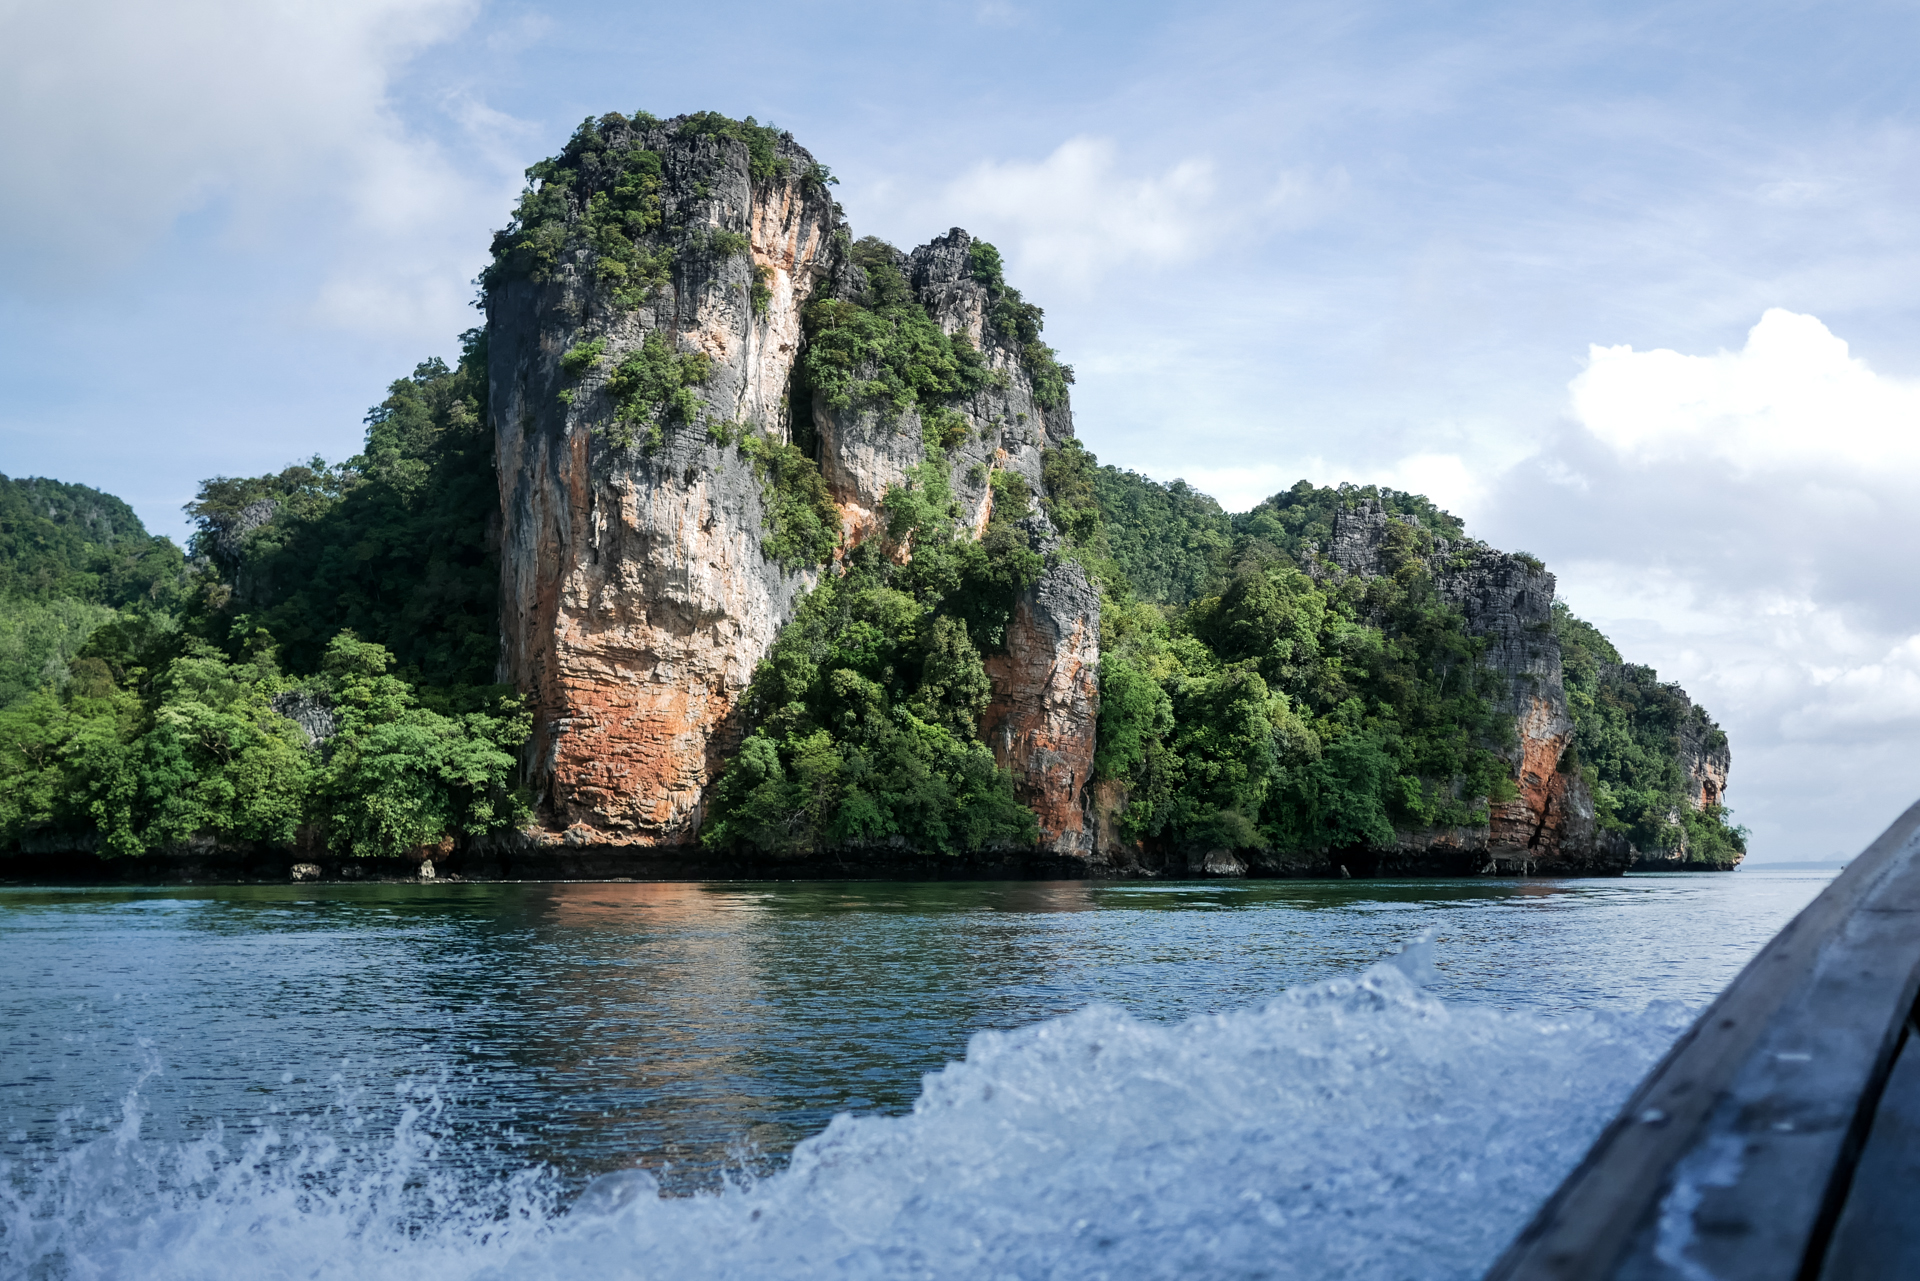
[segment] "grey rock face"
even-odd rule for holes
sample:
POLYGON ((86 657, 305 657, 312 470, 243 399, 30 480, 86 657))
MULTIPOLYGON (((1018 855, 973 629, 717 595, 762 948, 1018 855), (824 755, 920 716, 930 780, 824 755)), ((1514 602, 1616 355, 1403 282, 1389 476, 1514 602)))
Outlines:
POLYGON ((1030 538, 1049 558, 1041 579, 1017 599, 1004 653, 988 655, 984 662, 993 686, 993 697, 982 719, 982 735, 999 762, 1013 772, 1016 794, 1037 815, 1046 851, 1091 861, 1098 857, 1092 786, 1098 707, 1100 595, 1078 563, 1060 555, 1062 543, 1037 510, 1022 523, 1030 538))
MULTIPOLYGON (((630 135, 661 158, 663 229, 650 241, 676 246, 671 285, 627 308, 595 280, 595 251, 572 243, 548 280, 502 279, 488 294, 490 403, 502 491, 503 677, 530 696, 536 721, 525 767, 537 793, 542 826, 529 838, 561 847, 681 845, 697 836, 707 787, 743 732, 740 703, 757 664, 821 570, 780 565, 765 553, 768 507, 751 460, 698 425, 668 426, 654 443, 617 444, 609 372, 656 334, 677 354, 704 353, 710 373, 696 388, 703 420, 791 442, 794 374, 803 341, 802 308, 826 286, 857 297, 863 277, 844 252, 849 239, 826 189, 806 180, 813 158, 787 138, 777 148, 786 173, 755 181, 745 144, 685 135, 670 120, 630 135), (566 351, 604 339, 604 356, 577 379, 561 364, 566 351), (701 248, 714 230, 748 237, 750 255, 725 257, 701 248), (751 304, 756 270, 772 290, 760 311, 751 304)), ((1079 832, 1093 745, 1099 601, 1077 565, 1058 557, 1027 598, 993 695, 1020 793, 1079 832)), ((947 333, 965 331, 1000 378, 963 406, 967 436, 948 453, 953 489, 976 532, 991 515, 991 471, 1015 469, 1040 491, 1042 449, 1072 433, 1068 407, 1039 408, 1018 349, 987 324, 988 291, 966 271, 971 239, 958 229, 901 259, 903 273, 947 333)), ((810 407, 821 472, 841 512, 845 547, 877 531, 881 499, 926 457, 917 414, 886 417, 869 408, 837 411, 817 396, 810 407)), ((1035 543, 1058 542, 1038 509, 1027 515, 1035 543)))
POLYGON ((301 730, 309 749, 319 750, 338 732, 338 716, 332 705, 323 699, 296 690, 274 695, 269 704, 276 713, 294 722, 301 730))
POLYGON ((594 279, 595 252, 573 247, 548 281, 504 280, 489 293, 489 378, 503 506, 503 676, 531 696, 536 720, 527 766, 549 834, 582 844, 681 844, 698 832, 707 780, 737 739, 736 707, 757 663, 815 574, 778 565, 762 548, 769 525, 762 488, 749 459, 693 423, 668 426, 657 446, 619 446, 607 376, 656 333, 679 355, 706 354, 711 373, 697 388, 703 419, 789 440, 791 375, 801 339, 801 308, 833 270, 838 213, 825 189, 807 180, 813 157, 787 139, 777 149, 787 173, 755 181, 745 143, 683 133, 670 121, 635 131, 634 138, 662 158, 662 240, 676 248, 671 282, 630 309, 594 279), (605 356, 576 381, 560 364, 565 351, 593 338, 606 340, 605 356), (714 230, 748 237, 749 254, 725 256, 705 247, 714 230), (750 298, 756 270, 763 270, 771 294, 757 314, 750 298))
POLYGON ((1678 756, 1688 781, 1688 799, 1696 810, 1713 805, 1724 805, 1730 769, 1730 747, 1726 735, 1713 725, 1704 710, 1692 704, 1683 691, 1676 688, 1675 692, 1684 709, 1678 730, 1678 756))
POLYGON ((211 542, 210 551, 214 558, 229 569, 238 565, 246 536, 269 523, 277 512, 278 503, 270 499, 260 499, 248 504, 230 520, 220 524, 211 542))
MULTIPOLYGON (((1439 849, 1484 853, 1486 870, 1618 871, 1632 861, 1629 849, 1596 829, 1594 803, 1578 773, 1562 768, 1575 731, 1564 688, 1560 646, 1551 621, 1556 579, 1535 561, 1471 541, 1455 542, 1439 539, 1428 561, 1438 596, 1463 614, 1468 631, 1487 642, 1481 662, 1496 675, 1502 710, 1513 718, 1515 737, 1507 752, 1519 798, 1491 808, 1488 828, 1401 833, 1401 853, 1416 858, 1439 849)), ((1383 571, 1385 546, 1395 523, 1414 524, 1412 518, 1392 515, 1370 499, 1335 516, 1327 561, 1349 575, 1374 575, 1383 571)))

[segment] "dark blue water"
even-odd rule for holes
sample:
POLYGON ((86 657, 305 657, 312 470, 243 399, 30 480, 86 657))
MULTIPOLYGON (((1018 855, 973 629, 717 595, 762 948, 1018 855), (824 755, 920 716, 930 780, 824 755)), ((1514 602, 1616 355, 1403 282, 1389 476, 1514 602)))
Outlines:
POLYGON ((1468 1275, 1530 1210, 1677 1030, 1830 876, 1747 872, 1569 882, 411 885, 0 890, 0 1160, 6 1161, 0 1264, 35 1275, 236 1275, 236 1264, 203 1242, 244 1232, 264 1254, 247 1263, 300 1275, 559 1275, 564 1246, 599 1273, 661 1275, 1175 1275, 1195 1267, 1254 1276, 1284 1243, 1298 1264, 1375 1275, 1468 1275), (1424 993, 1390 972, 1356 988, 1351 977, 1430 926, 1437 936, 1424 993), (585 1214, 558 1214, 592 1178, 625 1169, 646 1172, 596 1185, 612 1240, 584 1246, 585 1214), (1117 1244, 1143 1232, 1172 1252, 1150 1267, 1117 1244), (1257 1169, 1248 1202, 1204 1185, 1257 1169), (1264 1200, 1303 1170, 1311 1173, 1282 1210, 1264 1200), (1052 1200, 1058 1213, 1029 1223, 1020 1210, 1052 1200), (1495 1172, 1488 1144, 1516 1144, 1495 1172))

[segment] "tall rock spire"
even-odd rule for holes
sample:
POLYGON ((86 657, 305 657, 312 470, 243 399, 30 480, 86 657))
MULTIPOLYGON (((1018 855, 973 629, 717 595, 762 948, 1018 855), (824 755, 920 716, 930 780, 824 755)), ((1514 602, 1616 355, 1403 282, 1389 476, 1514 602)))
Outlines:
MULTIPOLYGON (((808 302, 835 293, 857 296, 866 285, 823 169, 786 133, 712 116, 630 120, 612 115, 583 125, 562 156, 536 167, 514 226, 499 235, 486 283, 490 386, 503 510, 502 676, 529 697, 536 722, 525 766, 541 818, 533 839, 589 846, 675 846, 697 839, 710 786, 746 728, 742 695, 796 603, 849 548, 884 531, 884 497, 931 457, 944 457, 959 524, 979 535, 993 511, 996 471, 1016 472, 1042 495, 1044 452, 1073 434, 1063 369, 1037 340, 1039 313, 1000 281, 997 256, 958 229, 894 261, 913 298, 947 335, 963 334, 989 372, 977 392, 936 410, 893 412, 859 396, 837 406, 802 374, 808 302), (803 455, 822 483, 781 489, 803 455)), ((1057 854, 1091 854, 1085 811, 1096 724, 1099 598, 1035 499, 1016 521, 1046 568, 1017 603, 1004 652, 986 656, 994 691, 981 733, 1041 821, 1042 847, 1057 854)))

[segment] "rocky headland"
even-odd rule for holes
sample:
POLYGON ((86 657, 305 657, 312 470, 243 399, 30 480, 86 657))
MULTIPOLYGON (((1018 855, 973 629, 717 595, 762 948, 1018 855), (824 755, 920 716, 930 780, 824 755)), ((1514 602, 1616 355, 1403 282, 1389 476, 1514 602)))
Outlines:
POLYGON ((348 810, 289 800, 268 820, 102 818, 57 806, 10 816, 14 875, 88 862, 102 876, 124 873, 115 853, 143 851, 145 874, 200 877, 1615 875, 1631 868, 1732 867, 1744 846, 1724 818, 1730 748, 1707 714, 1555 603, 1555 579, 1535 557, 1488 548, 1418 495, 1303 483, 1238 516, 1189 489, 1098 466, 1075 438, 1068 368, 1041 338, 1043 314, 1005 281, 998 251, 958 227, 910 251, 853 235, 824 166, 784 131, 709 114, 662 119, 614 114, 584 123, 560 155, 539 164, 482 280, 486 326, 467 335, 459 368, 427 362, 370 417, 369 450, 340 469, 206 483, 185 604, 108 629, 49 698, 177 699, 141 673, 224 661, 256 728, 317 799, 381 718, 488 736, 518 753, 447 777, 445 813, 343 839, 348 810), (365 551, 381 530, 385 605, 318 583, 365 551), (486 679, 510 686, 518 706, 483 702, 486 679))

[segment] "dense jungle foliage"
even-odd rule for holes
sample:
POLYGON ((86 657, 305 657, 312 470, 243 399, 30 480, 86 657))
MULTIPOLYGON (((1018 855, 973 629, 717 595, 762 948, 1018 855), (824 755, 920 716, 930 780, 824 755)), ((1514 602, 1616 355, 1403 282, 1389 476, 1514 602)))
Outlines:
POLYGON ((1017 594, 1036 580, 1043 565, 1012 521, 1028 510, 1029 494, 1018 476, 1001 472, 994 514, 981 541, 958 535, 943 460, 919 467, 913 483, 888 494, 886 538, 862 544, 808 596, 758 668, 747 699, 759 722, 715 788, 712 815, 702 839, 713 850, 749 848, 773 856, 897 841, 912 850, 944 853, 1032 843, 1038 827, 978 734, 991 689, 981 654, 1001 648, 1017 594), (903 562, 890 553, 910 544, 913 554, 903 562))
MULTIPOLYGON (((1031 843, 1038 826, 979 736, 990 688, 982 655, 1003 649, 1016 595, 1037 580, 1045 565, 1019 524, 1039 496, 1056 524, 1072 520, 1050 475, 1048 496, 1033 495, 1019 474, 994 470, 992 516, 978 541, 962 530, 948 479, 948 451, 964 440, 970 423, 954 404, 989 386, 1006 386, 963 332, 948 335, 917 300, 906 276, 908 258, 886 242, 870 237, 849 244, 852 287, 815 298, 802 317, 808 340, 799 368, 797 405, 818 396, 833 408, 872 407, 891 420, 917 415, 925 461, 885 498, 886 535, 855 550, 808 596, 757 672, 747 700, 756 727, 718 781, 703 839, 708 848, 778 855, 887 843, 942 853, 1031 843)), ((988 324, 1020 352, 1043 408, 1061 404, 1073 373, 1040 338, 1044 314, 1004 283, 998 251, 980 241, 970 248, 969 270, 988 290, 988 324)), ((1085 521, 1098 519, 1090 489, 1081 501, 1085 521)), ((797 439, 808 440, 807 415, 798 415, 797 439)))
POLYGON ((426 361, 369 413, 364 452, 335 467, 316 459, 264 477, 209 479, 188 509, 197 526, 191 566, 167 540, 149 539, 124 505, 76 486, 52 487, 80 500, 66 525, 112 533, 113 542, 59 539, 9 519, 8 567, 17 581, 65 583, 73 595, 47 598, 93 609, 62 663, 0 709, 0 848, 94 848, 104 855, 133 855, 190 841, 289 843, 305 828, 342 854, 391 854, 523 820, 528 812, 511 787, 527 720, 508 690, 490 684, 497 651, 497 564, 488 539, 489 514, 498 507, 490 437, 484 430, 484 342, 469 333, 459 368, 426 361), (319 708, 334 732, 317 744, 283 711, 319 708))
MULTIPOLYGON (((1496 760, 1512 728, 1487 702, 1492 693, 1477 665, 1481 642, 1467 634, 1460 616, 1434 599, 1430 561, 1437 538, 1459 547, 1466 536, 1460 522, 1420 496, 1374 487, 1320 488, 1303 481, 1242 514, 1230 514, 1183 482, 1159 483, 1082 457, 1087 483, 1099 497, 1100 529, 1085 541, 1093 567, 1105 566, 1100 771, 1130 788, 1126 826, 1140 836, 1193 844, 1214 841, 1279 855, 1389 840, 1390 829, 1484 820, 1478 799, 1512 795, 1504 764, 1496 760), (1316 584, 1302 571, 1309 546, 1329 546, 1334 512, 1369 499, 1418 523, 1393 526, 1381 577, 1316 584), (1213 692, 1229 679, 1240 682, 1231 709, 1213 692), (1262 698, 1268 741, 1261 742, 1262 698)), ((1555 607, 1577 737, 1570 765, 1584 770, 1602 823, 1650 854, 1684 850, 1692 860, 1729 865, 1744 849, 1744 835, 1720 805, 1694 809, 1681 762, 1682 740, 1723 745, 1723 733, 1674 686, 1660 684, 1650 669, 1625 664, 1598 630, 1555 607)))
POLYGON ((1725 748, 1725 734, 1677 685, 1660 683, 1654 669, 1624 662, 1606 636, 1556 603, 1553 624, 1561 643, 1565 686, 1576 729, 1578 750, 1603 826, 1623 832, 1639 851, 1668 858, 1679 852, 1689 861, 1729 867, 1745 854, 1745 829, 1732 825, 1722 804, 1696 809, 1690 802, 1682 754, 1725 748))
POLYGON ((1321 489, 1304 482, 1232 517, 1181 482, 1165 485, 1097 464, 1091 455, 1071 444, 1054 470, 1076 472, 1097 498, 1099 524, 1082 542, 1105 589, 1098 773, 1128 789, 1122 828, 1133 836, 1179 848, 1229 848, 1284 861, 1321 851, 1392 844, 1394 829, 1484 823, 1487 803, 1515 795, 1503 757, 1514 730, 1494 704, 1493 678, 1479 662, 1483 644, 1436 595, 1427 561, 1437 537, 1457 538, 1459 523, 1416 496, 1380 489, 1321 489), (1376 577, 1317 582, 1302 569, 1306 544, 1330 539, 1332 512, 1363 497, 1422 519, 1389 547, 1387 571, 1376 577))
POLYGON ((149 535, 131 508, 121 500, 84 486, 40 478, 17 479, 0 476, 0 709, 15 704, 46 684, 58 689, 69 680, 68 665, 91 634, 122 607, 171 608, 185 591, 186 567, 182 553, 170 540, 149 535))

